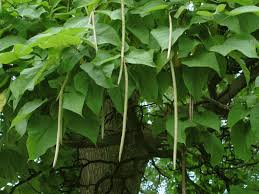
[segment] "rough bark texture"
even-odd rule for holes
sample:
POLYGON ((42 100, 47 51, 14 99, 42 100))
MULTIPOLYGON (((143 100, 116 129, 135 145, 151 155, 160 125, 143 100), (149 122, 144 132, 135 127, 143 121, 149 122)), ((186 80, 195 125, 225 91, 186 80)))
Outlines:
MULTIPOLYGON (((81 172, 81 194, 137 194, 139 190, 140 184, 144 173, 145 167, 149 159, 147 156, 148 155, 139 137, 142 136, 141 126, 140 126, 135 113, 133 109, 128 109, 128 123, 125 143, 123 152, 122 161, 118 163, 119 144, 101 147, 81 148, 80 151, 80 160, 84 167, 81 172)), ((105 132, 105 137, 104 141, 111 139, 121 133, 121 117, 116 114, 106 114, 110 116, 108 119, 106 115, 105 132)), ((105 108, 111 111, 111 108, 105 108)))
POLYGON ((116 194, 137 194, 139 190, 140 183, 144 173, 144 171, 147 161, 146 159, 139 158, 139 156, 136 156, 137 150, 133 148, 128 147, 125 151, 127 151, 127 155, 125 159, 120 163, 118 163, 118 146, 113 146, 109 147, 96 149, 95 148, 85 149, 81 149, 80 153, 81 157, 87 159, 82 162, 85 166, 82 171, 81 178, 81 194, 103 194, 107 193, 116 194))

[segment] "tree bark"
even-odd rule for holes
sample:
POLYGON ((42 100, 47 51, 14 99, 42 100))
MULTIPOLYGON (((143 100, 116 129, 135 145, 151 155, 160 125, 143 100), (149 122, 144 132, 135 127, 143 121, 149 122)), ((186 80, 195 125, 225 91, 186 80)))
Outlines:
MULTIPOLYGON (((127 130, 124 148, 121 162, 118 161, 119 146, 118 142, 112 145, 100 147, 80 148, 79 153, 81 163, 83 166, 80 177, 81 193, 82 194, 138 194, 139 189, 146 165, 149 159, 147 152, 139 138, 143 135, 134 109, 129 109, 128 112, 127 130)), ((105 138, 103 141, 109 140, 121 133, 121 123, 122 117, 116 113, 112 115, 108 114, 111 118, 106 117, 105 128, 105 138)), ((111 111, 111 108, 107 109, 111 111)))
POLYGON ((140 186, 141 180, 144 174, 145 167, 148 161, 146 158, 142 158, 138 153, 137 149, 129 146, 125 149, 126 155, 123 161, 118 162, 118 154, 119 146, 110 146, 112 147, 81 149, 80 151, 80 155, 82 159, 84 167, 81 173, 81 194, 109 194, 107 193, 116 194, 137 194, 140 186))

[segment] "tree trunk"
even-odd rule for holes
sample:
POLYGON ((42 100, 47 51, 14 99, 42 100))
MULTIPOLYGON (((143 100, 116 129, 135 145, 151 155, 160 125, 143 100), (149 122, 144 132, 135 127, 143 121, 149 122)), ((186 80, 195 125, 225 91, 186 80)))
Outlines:
POLYGON ((146 158, 141 158, 141 156, 138 156, 137 149, 128 147, 125 151, 126 156, 124 160, 119 163, 118 160, 118 154, 119 146, 109 146, 111 147, 99 148, 80 149, 80 155, 83 160, 84 167, 81 173, 81 194, 106 194, 110 193, 113 194, 137 194, 139 190, 141 179, 144 173, 145 167, 148 161, 146 158))
MULTIPOLYGON (((81 194, 138 194, 139 189, 146 165, 149 159, 147 152, 142 142, 140 137, 143 136, 141 129, 134 110, 129 109, 128 113, 127 130, 124 148, 121 162, 118 161, 119 145, 119 141, 114 141, 114 143, 108 146, 85 148, 80 148, 79 152, 81 164, 83 165, 80 182, 81 188, 81 194)), ((109 141, 113 141, 114 136, 120 137, 121 133, 121 116, 115 113, 114 115, 108 114, 111 118, 106 117, 105 128, 105 139, 98 142, 109 141)))

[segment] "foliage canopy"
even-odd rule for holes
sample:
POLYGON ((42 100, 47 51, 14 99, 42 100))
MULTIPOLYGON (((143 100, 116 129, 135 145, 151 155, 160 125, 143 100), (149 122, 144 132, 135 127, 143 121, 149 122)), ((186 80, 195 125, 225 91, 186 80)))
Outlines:
MULTIPOLYGON (((178 150, 186 150, 186 165, 189 184, 186 189, 193 193, 198 190, 204 193, 222 193, 227 190, 232 194, 247 193, 251 194, 259 192, 259 144, 259 54, 259 0, 222 0, 218 1, 202 0, 125 0, 125 61, 128 71, 128 99, 135 99, 140 110, 139 119, 144 127, 150 131, 154 137, 165 136, 168 150, 172 149, 174 132, 173 105, 174 97, 169 59, 173 64, 175 69, 178 99, 178 150), (172 40, 170 40, 169 13, 172 18, 172 40), (172 46, 171 57, 167 58, 168 46, 172 46)), ((65 143, 72 138, 86 138, 94 144, 101 142, 100 133, 103 117, 102 107, 106 99, 110 99, 117 112, 122 115, 124 111, 125 86, 124 75, 119 85, 117 83, 120 69, 122 42, 121 0, 0 0, 0 161, 0 185, 2 192, 31 194, 39 191, 43 193, 64 193, 68 187, 70 192, 78 193, 78 188, 73 185, 65 184, 64 173, 70 181, 79 176, 75 163, 76 151, 65 143), (61 149, 56 171, 50 167, 54 154, 58 127, 62 122, 64 145, 61 149), (47 179, 52 175, 52 180, 47 179), (61 97, 62 103, 58 102, 61 97)), ((161 182, 166 181, 168 192, 176 191, 181 179, 180 166, 180 155, 176 171, 172 170, 171 161, 157 159, 153 162, 154 166, 164 169, 166 175, 159 182, 152 172, 158 169, 148 165, 146 173, 152 184, 143 183, 142 192, 156 192, 157 187, 161 182)))

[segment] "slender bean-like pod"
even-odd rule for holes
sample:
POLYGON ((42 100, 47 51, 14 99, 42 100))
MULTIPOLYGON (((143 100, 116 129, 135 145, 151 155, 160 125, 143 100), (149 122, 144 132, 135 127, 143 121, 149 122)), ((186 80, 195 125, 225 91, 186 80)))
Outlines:
POLYGON ((193 108, 194 104, 192 96, 190 95, 189 109, 189 120, 192 121, 193 119, 193 108))
POLYGON ((126 26, 125 21, 125 11, 124 7, 125 5, 124 0, 121 0, 121 13, 122 27, 121 42, 122 40, 121 47, 121 61, 119 75, 117 83, 119 86, 119 82, 120 83, 123 71, 124 61, 125 43, 125 32, 126 34, 125 30, 126 32, 125 27, 126 29, 125 24, 126 26))
POLYGON ((172 18, 169 12, 169 33, 168 48, 167 59, 170 59, 171 52, 172 42, 172 18))
POLYGON ((128 101, 128 72, 126 64, 124 62, 124 71, 125 81, 125 85, 124 102, 124 106, 123 119, 122 132, 120 145, 119 156, 119 161, 121 161, 121 158, 123 150, 125 138, 126 132, 127 117, 128 101))
MULTIPOLYGON (((176 169, 176 165, 177 151, 178 131, 178 106, 177 91, 177 87, 175 73, 174 67, 172 59, 171 58, 170 63, 171 73, 173 85, 173 89, 174 105, 174 138, 173 155, 173 163, 174 169, 176 169)), ((170 13, 169 14, 169 39, 168 52, 167 59, 170 59, 172 43, 172 19, 170 13)))
POLYGON ((69 76, 69 74, 68 73, 62 85, 59 93, 57 99, 59 101, 58 112, 58 121, 57 132, 56 143, 55 154, 53 162, 53 168, 55 167, 57 162, 60 146, 60 145, 62 141, 62 121, 63 123, 62 115, 62 111, 63 97, 64 89, 68 80, 69 76))
POLYGON ((104 135, 105 125, 105 116, 104 103, 103 104, 102 111, 101 115, 102 113, 101 118, 101 138, 104 139, 104 135))
POLYGON ((176 169, 176 165, 177 151, 178 132, 178 106, 177 91, 177 87, 175 73, 174 66, 172 61, 171 59, 170 64, 171 72, 173 85, 173 89, 174 105, 174 139, 173 156, 173 163, 174 169, 176 169))
POLYGON ((96 31, 95 16, 95 10, 93 10, 92 13, 92 17, 91 17, 93 29, 93 35, 95 47, 96 53, 98 51, 98 47, 97 40, 96 31))
POLYGON ((183 147, 182 150, 182 194, 186 194, 186 160, 185 151, 185 147, 183 147))

